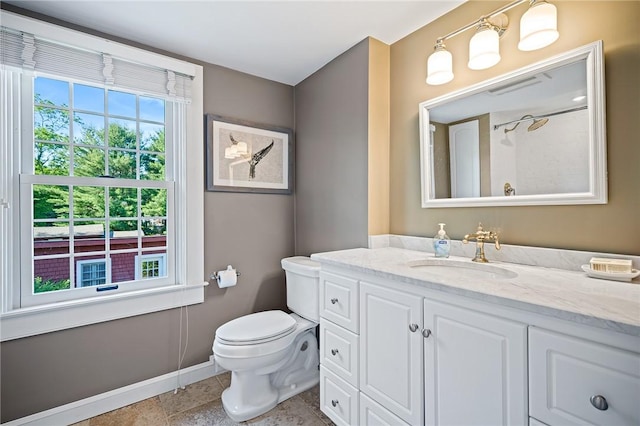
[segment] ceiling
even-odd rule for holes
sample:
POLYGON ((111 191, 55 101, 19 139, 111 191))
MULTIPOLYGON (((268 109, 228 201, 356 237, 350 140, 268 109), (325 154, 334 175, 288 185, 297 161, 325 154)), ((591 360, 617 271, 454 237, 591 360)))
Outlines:
POLYGON ((461 4, 464 0, 378 1, 300 0, 278 1, 221 1, 215 0, 185 1, 149 0, 145 1, 101 0, 68 1, 44 0, 2 0, 9 4, 160 49, 290 85, 295 85, 369 35, 387 44, 392 44, 461 4))

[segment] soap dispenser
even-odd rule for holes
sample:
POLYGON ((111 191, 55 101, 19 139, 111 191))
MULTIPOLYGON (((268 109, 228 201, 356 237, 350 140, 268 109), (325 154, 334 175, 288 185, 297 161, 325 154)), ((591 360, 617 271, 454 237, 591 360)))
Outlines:
POLYGON ((451 242, 444 229, 445 223, 439 223, 440 229, 434 237, 433 242, 435 257, 444 258, 450 257, 449 256, 451 246, 451 242))

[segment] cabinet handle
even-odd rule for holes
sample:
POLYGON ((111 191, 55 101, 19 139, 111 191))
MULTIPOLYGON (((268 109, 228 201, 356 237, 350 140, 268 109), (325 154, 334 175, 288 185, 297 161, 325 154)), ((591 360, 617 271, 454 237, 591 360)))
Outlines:
POLYGON ((426 328, 422 330, 422 334, 424 338, 428 338, 430 337, 432 333, 430 329, 426 329, 426 328))
POLYGON ((332 298, 331 301, 332 304, 334 304, 338 303, 338 299, 336 298, 332 298))
POLYGON ((409 328, 411 332, 415 332, 417 331, 419 327, 418 325, 414 323, 415 324, 411 324, 410 323, 409 328))
POLYGON ((594 395, 590 397, 590 401, 593 406, 597 409, 602 411, 606 411, 608 408, 608 404, 606 398, 601 395, 594 395))
POLYGON ((339 353, 338 349, 331 349, 331 354, 334 356, 338 354, 339 353))
POLYGON ((335 407, 339 404, 339 401, 334 399, 334 400, 331 401, 332 406, 335 407))

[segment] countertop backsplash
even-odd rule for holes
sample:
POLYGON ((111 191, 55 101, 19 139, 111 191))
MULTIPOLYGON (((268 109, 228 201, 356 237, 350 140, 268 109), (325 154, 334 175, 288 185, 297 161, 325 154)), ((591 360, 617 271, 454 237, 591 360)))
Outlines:
MULTIPOLYGON (((581 265, 589 264, 592 257, 602 257, 632 259, 633 269, 640 269, 640 256, 570 250, 501 244, 501 250, 496 250, 493 243, 486 242, 485 247, 485 255, 490 262, 494 261, 575 271, 581 271, 581 265)), ((369 248, 376 248, 391 247, 433 253, 433 238, 408 236, 388 234, 369 236, 369 248)), ((468 244, 464 244, 459 240, 451 240, 451 250, 450 255, 463 257, 474 258, 476 242, 471 240, 468 244)))

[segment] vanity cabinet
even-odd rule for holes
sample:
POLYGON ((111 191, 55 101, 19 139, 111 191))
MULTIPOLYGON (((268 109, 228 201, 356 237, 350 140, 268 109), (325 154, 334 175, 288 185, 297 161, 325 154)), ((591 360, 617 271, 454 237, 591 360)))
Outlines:
POLYGON ((424 299, 424 335, 429 337, 424 338, 425 390, 425 412, 427 425, 523 425, 528 424, 527 395, 527 325, 446 303, 424 299))
POLYGON ((515 425, 548 426, 579 424, 610 425, 640 425, 640 340, 638 336, 581 324, 511 307, 406 283, 368 273, 323 265, 321 276, 321 410, 338 425, 515 425))

